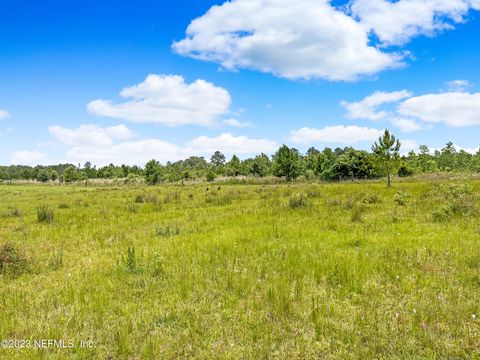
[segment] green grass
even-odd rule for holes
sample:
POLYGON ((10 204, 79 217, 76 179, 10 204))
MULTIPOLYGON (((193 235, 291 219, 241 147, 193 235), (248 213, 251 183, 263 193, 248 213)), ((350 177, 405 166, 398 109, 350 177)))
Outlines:
POLYGON ((455 181, 398 183, 388 190, 383 183, 349 184, 206 185, 151 187, 104 187, 0 186, 0 249, 6 249, 3 268, 16 271, 0 271, 0 339, 37 339, 92 340, 96 346, 91 349, 0 349, 0 358, 11 359, 159 359, 196 358, 240 359, 293 358, 297 359, 446 358, 480 358, 480 253, 479 180, 461 180, 455 181), (48 218, 40 221, 39 209, 48 209, 48 218))

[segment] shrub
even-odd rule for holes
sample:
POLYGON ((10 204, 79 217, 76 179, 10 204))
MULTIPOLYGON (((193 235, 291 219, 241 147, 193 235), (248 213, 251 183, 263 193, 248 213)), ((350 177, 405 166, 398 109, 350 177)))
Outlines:
POLYGON ((316 176, 313 170, 310 169, 305 172, 305 179, 309 181, 315 180, 316 178, 316 176))
POLYGON ((46 206, 43 206, 37 209, 37 214, 38 222, 42 223, 44 222, 48 223, 52 223, 54 218, 54 212, 46 206))
POLYGON ((409 195, 405 192, 403 191, 399 191, 395 194, 394 199, 395 203, 398 205, 402 206, 406 206, 407 204, 409 195))
POLYGON ((304 194, 294 194, 289 198, 288 203, 288 207, 291 209, 295 209, 302 208, 308 206, 308 201, 304 194))
POLYGON ((0 274, 5 275, 10 275, 17 276, 21 274, 26 271, 27 262, 24 256, 12 243, 6 243, 0 246, 0 274))
POLYGON ((212 171, 211 170, 207 172, 206 176, 206 180, 209 182, 213 182, 215 180, 216 176, 216 174, 212 171))
POLYGON ((398 176, 401 177, 408 177, 414 175, 414 170, 406 164, 403 164, 399 167, 398 172, 398 176))

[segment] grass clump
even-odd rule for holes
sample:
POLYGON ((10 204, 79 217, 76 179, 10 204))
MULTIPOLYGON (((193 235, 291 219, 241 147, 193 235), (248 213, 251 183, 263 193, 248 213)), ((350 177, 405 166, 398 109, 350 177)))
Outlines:
POLYGON ((298 209, 307 207, 309 205, 307 197, 303 194, 293 194, 288 200, 288 208, 293 209, 298 209))
POLYGON ((365 207, 364 207, 360 205, 357 205, 353 207, 351 215, 351 221, 355 223, 362 222, 363 220, 363 216, 365 212, 365 207))
POLYGON ((5 275, 18 276, 25 272, 27 268, 27 261, 25 257, 19 249, 10 243, 5 243, 0 246, 0 274, 5 275))
POLYGON ((134 246, 130 247, 128 247, 126 256, 122 257, 122 262, 124 270, 130 273, 135 273, 139 270, 137 262, 137 258, 134 246))
POLYGON ((155 204, 159 203, 159 198, 157 194, 155 193, 150 193, 146 194, 138 194, 135 198, 135 203, 148 203, 155 204))
POLYGON ((52 223, 54 219, 54 214, 53 210, 49 208, 50 207, 44 205, 44 206, 38 208, 37 211, 37 219, 39 223, 52 223))
POLYGON ((402 206, 406 206, 408 202, 409 194, 403 191, 398 191, 394 196, 394 201, 397 205, 402 206))
POLYGON ((156 232, 156 236, 161 237, 169 237, 180 234, 180 229, 178 225, 168 224, 166 225, 157 227, 156 232))

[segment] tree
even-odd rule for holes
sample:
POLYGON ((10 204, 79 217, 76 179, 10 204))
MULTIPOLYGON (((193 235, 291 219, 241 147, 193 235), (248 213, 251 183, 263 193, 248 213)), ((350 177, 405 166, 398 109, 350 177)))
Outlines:
POLYGON ((55 181, 58 179, 58 174, 56 170, 52 170, 49 175, 50 179, 50 180, 55 181))
POLYGON ((373 146, 372 145, 372 150, 376 157, 376 163, 379 169, 383 174, 387 176, 387 186, 390 187, 391 185, 391 175, 395 170, 398 166, 399 160, 400 158, 399 153, 401 145, 400 141, 392 134, 390 134, 389 130, 385 130, 384 135, 379 138, 378 142, 375 142, 373 146))
POLYGON ((77 180, 77 170, 74 166, 70 166, 66 168, 63 174, 63 178, 66 183, 69 183, 77 180))
POLYGON ((241 164, 240 160, 237 155, 233 155, 231 159, 228 163, 227 165, 228 167, 228 171, 229 175, 236 177, 237 176, 240 174, 240 170, 241 164))
POLYGON ((219 151, 215 151, 215 152, 211 157, 211 161, 210 159, 211 164, 215 166, 215 167, 222 166, 225 164, 226 159, 224 154, 223 154, 219 151))
POLYGON ((161 166, 159 162, 155 160, 150 160, 145 166, 145 180, 147 184, 152 185, 159 183, 161 176, 161 166))
POLYGON ((288 181, 295 179, 299 176, 300 172, 300 157, 297 149, 291 148, 285 145, 282 145, 274 156, 273 167, 273 171, 275 176, 282 177, 286 177, 288 181))
POLYGON ((40 169, 38 173, 36 179, 41 182, 48 182, 49 178, 49 175, 47 170, 45 169, 40 169))
POLYGON ((269 158, 266 154, 262 153, 262 154, 256 156, 253 162, 250 170, 251 172, 254 176, 263 177, 267 176, 270 172, 271 164, 271 162, 269 158))

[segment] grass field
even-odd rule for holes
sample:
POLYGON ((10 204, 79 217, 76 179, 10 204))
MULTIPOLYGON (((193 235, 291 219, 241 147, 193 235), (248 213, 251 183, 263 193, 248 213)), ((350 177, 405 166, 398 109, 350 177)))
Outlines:
POLYGON ((480 252, 479 181, 461 179, 439 182, 402 182, 387 190, 385 183, 260 185, 207 185, 147 187, 0 186, 0 339, 53 339, 93 341, 93 348, 0 349, 0 358, 91 359, 164 359, 187 358, 213 359, 322 358, 327 359, 416 358, 480 358, 480 252))

